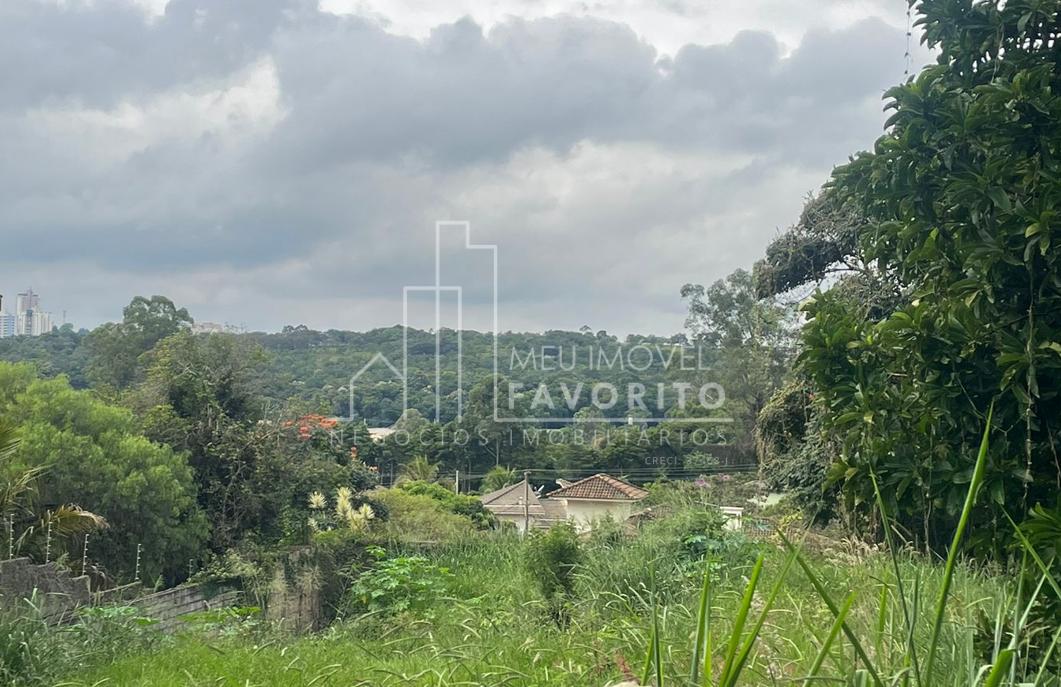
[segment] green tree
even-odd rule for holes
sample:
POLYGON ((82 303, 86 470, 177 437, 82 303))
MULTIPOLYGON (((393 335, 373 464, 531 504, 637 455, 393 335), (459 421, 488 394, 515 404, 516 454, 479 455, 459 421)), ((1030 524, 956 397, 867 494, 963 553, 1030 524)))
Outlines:
POLYGON ((177 308, 169 299, 162 296, 143 297, 137 295, 123 311, 123 321, 119 323, 109 323, 102 325, 89 334, 85 343, 89 350, 88 375, 93 382, 119 389, 124 389, 137 379, 140 357, 163 339, 189 327, 193 321, 185 308, 177 308))
POLYGON ((197 556, 209 526, 196 506, 193 476, 184 456, 139 434, 136 418, 126 409, 107 405, 86 392, 73 390, 64 378, 41 380, 15 366, 0 363, 0 414, 19 427, 19 443, 7 468, 36 471, 34 500, 36 511, 57 511, 62 504, 76 504, 104 517, 110 526, 91 537, 90 556, 116 577, 129 579, 134 572, 137 544, 143 544, 142 572, 146 580, 162 574, 173 580, 185 570, 188 558, 197 556))
POLYGON ((726 396, 725 410, 737 420, 737 440, 748 452, 752 449, 755 424, 759 412, 783 381, 789 368, 793 349, 792 311, 769 299, 759 300, 751 273, 740 269, 705 289, 702 285, 686 284, 680 294, 689 301, 689 313, 686 324, 691 340, 715 353, 709 381, 721 384, 726 396))
POLYGON ((482 486, 483 493, 495 491, 516 483, 519 479, 515 469, 499 466, 495 466, 486 473, 483 479, 482 486))
POLYGON ((409 463, 403 466, 400 473, 399 481, 407 481, 434 482, 438 477, 439 469, 438 465, 430 462, 426 456, 418 455, 409 463))
POLYGON ((866 320, 864 304, 841 289, 818 293, 806 309, 810 320, 804 332, 802 362, 814 386, 824 429, 844 446, 833 476, 843 482, 849 505, 861 508, 873 502, 872 473, 877 473, 887 504, 900 521, 928 542, 946 541, 961 505, 988 406, 996 398, 994 432, 984 491, 976 513, 980 544, 997 545, 1010 530, 1001 517, 1002 509, 1025 512, 1037 503, 1056 504, 1061 475, 1061 432, 1061 255, 1053 243, 1061 215, 1061 97, 1058 90, 1056 20, 1061 3, 1024 0, 1004 3, 974 3, 967 0, 925 0, 919 4, 924 42, 939 53, 938 62, 886 95, 892 115, 873 149, 834 171, 829 193, 864 225, 858 230, 859 248, 866 260, 901 287, 894 307, 866 320))
MULTIPOLYGON (((268 359, 253 339, 229 334, 194 335, 184 330, 161 341, 147 357, 146 379, 128 399, 140 410, 147 435, 187 453, 198 487, 199 502, 212 525, 211 549, 219 551, 238 546, 249 538, 262 543, 305 538, 305 496, 314 491, 333 493, 341 486, 357 491, 376 484, 376 478, 351 450, 358 439, 356 428, 347 428, 324 416, 293 413, 281 405, 271 405, 260 395, 260 374, 268 359)), ((362 435, 361 442, 371 441, 362 435)))

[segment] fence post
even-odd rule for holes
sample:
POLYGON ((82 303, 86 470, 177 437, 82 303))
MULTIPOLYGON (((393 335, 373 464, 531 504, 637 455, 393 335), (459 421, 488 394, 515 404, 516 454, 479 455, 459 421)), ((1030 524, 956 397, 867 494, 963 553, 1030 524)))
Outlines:
POLYGON ((47 524, 46 541, 45 560, 45 564, 50 563, 52 530, 52 517, 50 511, 46 514, 48 519, 47 524))

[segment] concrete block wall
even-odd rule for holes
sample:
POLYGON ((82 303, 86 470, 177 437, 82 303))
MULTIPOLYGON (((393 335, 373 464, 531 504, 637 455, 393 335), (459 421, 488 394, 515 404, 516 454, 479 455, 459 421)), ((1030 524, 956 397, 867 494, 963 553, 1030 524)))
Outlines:
POLYGON ((224 590, 210 597, 200 585, 183 586, 146 595, 140 582, 98 592, 92 592, 88 576, 77 576, 53 563, 37 564, 27 557, 0 561, 0 608, 15 608, 26 600, 34 597, 47 622, 59 624, 72 621, 80 607, 111 604, 125 604, 137 607, 143 615, 157 620, 159 629, 169 632, 180 627, 182 616, 237 605, 241 594, 235 590, 224 590))
POLYGON ((225 591, 208 598, 200 584, 173 588, 138 598, 131 602, 146 617, 152 618, 158 622, 158 628, 164 631, 178 630, 182 623, 182 617, 191 614, 234 606, 239 602, 240 592, 236 590, 225 591))
POLYGON ((49 621, 58 622, 73 615, 78 607, 92 605, 93 597, 88 576, 77 576, 53 563, 45 564, 35 564, 27 557, 0 561, 0 606, 11 608, 36 595, 36 600, 41 606, 44 617, 49 621))

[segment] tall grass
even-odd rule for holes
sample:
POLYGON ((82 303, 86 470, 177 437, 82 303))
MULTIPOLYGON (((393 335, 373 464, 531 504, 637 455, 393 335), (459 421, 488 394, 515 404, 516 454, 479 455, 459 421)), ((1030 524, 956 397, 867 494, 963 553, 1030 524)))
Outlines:
POLYGON ((782 531, 779 546, 732 537, 702 558, 691 557, 679 528, 699 519, 680 517, 645 528, 634 538, 605 533, 585 540, 568 624, 562 629, 549 620, 549 610, 525 569, 526 541, 497 533, 463 538, 417 552, 452 570, 456 581, 429 614, 368 615, 347 620, 316 636, 296 637, 278 634, 271 638, 182 636, 165 649, 135 655, 69 675, 67 684, 169 687, 215 684, 297 687, 332 685, 558 685, 599 686, 624 680, 660 687, 741 687, 745 685, 852 685, 913 687, 1061 687, 1055 655, 1061 650, 1061 630, 1034 620, 1034 611, 1048 594, 1060 594, 1047 562, 1026 543, 1027 568, 1039 576, 1025 587, 1015 577, 961 564, 957 555, 980 487, 987 450, 986 429, 960 527, 943 566, 898 548, 883 499, 877 499, 886 530, 886 553, 833 551, 782 531))
MULTIPOLYGON (((894 582, 881 579, 881 592, 877 616, 877 641, 872 643, 847 619, 857 599, 857 591, 849 593, 840 605, 800 547, 781 531, 777 532, 789 555, 770 594, 763 600, 758 622, 745 634, 745 627, 763 569, 763 557, 759 558, 751 572, 726 639, 721 671, 717 683, 711 680, 712 655, 708 647, 702 671, 698 666, 704 647, 711 645, 711 586, 708 572, 701 588, 700 607, 693 644, 693 666, 687 680, 682 676, 656 677, 656 687, 664 687, 664 683, 727 687, 764 682, 741 681, 741 673, 772 609, 791 562, 795 559, 819 599, 834 619, 802 680, 805 686, 823 679, 843 684, 902 685, 967 687, 1019 687, 1061 684, 1061 676, 1047 674, 1053 652, 1061 640, 1061 627, 1054 630, 1051 643, 1038 668, 1026 659, 1033 653, 1027 632, 1029 616, 1046 584, 1061 598, 1061 591, 1047 564, 1011 519, 1026 558, 1032 558, 1041 574, 1035 589, 1024 602, 1020 586, 1011 597, 1008 593, 994 610, 993 647, 986 663, 968 648, 976 645, 975 627, 952 628, 950 641, 941 646, 945 625, 976 608, 982 601, 952 594, 962 542, 983 482, 994 406, 988 413, 969 488, 942 571, 930 570, 936 583, 934 612, 926 618, 919 617, 921 582, 920 570, 914 580, 912 597, 909 593, 900 552, 892 535, 893 524, 873 474, 877 504, 883 522, 894 582), (896 598, 902 617, 901 645, 905 654, 897 665, 883 664, 895 651, 884 652, 889 599, 896 598), (831 649, 841 633, 845 636, 855 660, 837 660, 831 649), (832 675, 821 677, 827 660, 834 660, 832 675), (1003 647, 1000 638, 1009 631, 1009 640, 1003 647), (871 657, 869 646, 877 647, 871 657), (1013 618, 1007 631, 1007 618, 1013 618)), ((655 621, 646 663, 655 662, 658 675, 661 637, 655 621)))

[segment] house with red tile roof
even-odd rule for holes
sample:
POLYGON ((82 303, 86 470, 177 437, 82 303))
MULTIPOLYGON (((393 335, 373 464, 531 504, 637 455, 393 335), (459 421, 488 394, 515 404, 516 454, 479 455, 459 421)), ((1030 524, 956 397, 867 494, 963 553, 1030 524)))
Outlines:
POLYGON ((598 473, 551 492, 540 501, 561 504, 567 520, 571 522, 581 531, 586 531, 592 528, 594 522, 608 518, 616 522, 625 522, 634 512, 638 503, 648 496, 648 491, 624 481, 603 473, 598 473))

